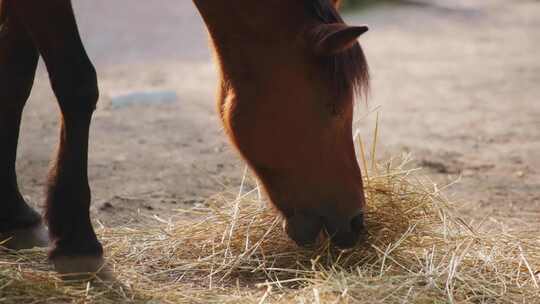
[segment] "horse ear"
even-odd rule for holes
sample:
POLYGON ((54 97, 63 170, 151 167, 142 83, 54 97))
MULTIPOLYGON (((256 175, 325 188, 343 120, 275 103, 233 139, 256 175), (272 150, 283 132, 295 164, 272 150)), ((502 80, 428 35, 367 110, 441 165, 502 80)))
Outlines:
POLYGON ((353 47, 359 37, 369 29, 367 25, 357 26, 350 26, 340 23, 334 24, 326 24, 316 27, 312 32, 312 42, 315 53, 322 56, 331 55, 345 51, 353 47))

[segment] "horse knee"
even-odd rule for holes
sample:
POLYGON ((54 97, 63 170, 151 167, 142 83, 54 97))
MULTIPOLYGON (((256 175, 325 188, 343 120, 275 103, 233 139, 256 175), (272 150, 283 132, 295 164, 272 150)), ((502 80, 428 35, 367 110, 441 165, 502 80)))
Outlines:
POLYGON ((33 86, 35 69, 37 64, 37 56, 31 56, 34 54, 30 54, 25 59, 18 62, 19 63, 17 72, 13 72, 14 70, 10 64, 6 65, 5 70, 0 71, 0 109, 15 109, 21 111, 30 95, 33 86))
POLYGON ((64 115, 77 114, 90 114, 95 110, 99 96, 97 77, 96 70, 92 64, 89 62, 74 68, 63 66, 61 70, 58 70, 51 73, 51 81, 54 92, 58 100, 61 110, 64 115))
POLYGON ((10 20, 0 25, 0 107, 3 109, 13 109, 22 110, 30 94, 34 79, 35 72, 37 65, 39 54, 31 39, 22 27, 14 21, 10 20))

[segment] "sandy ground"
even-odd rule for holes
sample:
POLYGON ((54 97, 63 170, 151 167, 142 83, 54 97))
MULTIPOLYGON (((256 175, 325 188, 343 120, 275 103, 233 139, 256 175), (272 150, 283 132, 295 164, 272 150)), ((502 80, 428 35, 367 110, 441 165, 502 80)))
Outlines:
MULTIPOLYGON (((359 129, 365 141, 369 141, 374 126, 372 110, 379 109, 381 118, 378 154, 381 158, 411 151, 417 165, 426 166, 426 173, 441 185, 460 179, 449 191, 453 199, 463 202, 462 213, 477 218, 491 217, 503 219, 516 228, 538 224, 540 217, 540 34, 540 1, 479 0, 475 1, 430 1, 430 5, 378 6, 347 16, 349 23, 368 23, 373 29, 361 39, 370 63, 373 77, 372 95, 368 107, 358 106, 359 129)), ((165 0, 148 1, 110 0, 75 0, 74 4, 87 49, 98 70, 102 96, 92 129, 89 173, 94 197, 92 210, 95 220, 109 226, 138 222, 153 222, 155 215, 163 219, 170 218, 174 210, 202 203, 206 197, 224 190, 238 187, 245 167, 227 142, 214 109, 215 72, 207 46, 207 37, 202 23, 191 1, 165 0), (139 105, 117 108, 111 107, 111 99, 120 94, 147 90, 175 90, 179 100, 173 104, 139 105)), ((42 201, 44 181, 50 157, 57 141, 58 111, 42 65, 30 102, 25 112, 18 164, 20 185, 28 199, 38 207, 42 201)))

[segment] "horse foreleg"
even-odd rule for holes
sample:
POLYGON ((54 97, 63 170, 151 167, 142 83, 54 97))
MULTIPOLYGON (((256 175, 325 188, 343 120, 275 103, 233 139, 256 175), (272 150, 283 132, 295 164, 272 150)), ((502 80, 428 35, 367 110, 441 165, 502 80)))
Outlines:
POLYGON ((89 213, 91 197, 87 173, 87 161, 89 130, 92 114, 97 103, 98 95, 96 72, 86 53, 79 35, 70 0, 50 0, 44 1, 18 0, 11 2, 15 11, 27 28, 44 59, 50 78, 52 87, 58 100, 62 115, 61 124, 60 141, 55 159, 50 170, 47 189, 46 214, 52 245, 49 257, 58 272, 66 274, 95 272, 103 266, 103 249, 97 238, 91 223, 89 213))
POLYGON ((0 153, 0 245, 13 249, 22 249, 37 246, 47 246, 48 241, 46 231, 41 222, 41 217, 25 201, 18 188, 15 164, 22 112, 31 90, 33 84, 35 72, 39 55, 29 35, 17 18, 11 13, 7 11, 6 2, 3 2, 0 32, 0 143, 1 147, 0 153))

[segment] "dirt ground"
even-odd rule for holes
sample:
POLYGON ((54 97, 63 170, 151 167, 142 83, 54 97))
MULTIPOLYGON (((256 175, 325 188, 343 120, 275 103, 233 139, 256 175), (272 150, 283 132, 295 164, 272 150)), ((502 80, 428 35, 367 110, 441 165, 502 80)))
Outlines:
MULTIPOLYGON (((425 167, 427 174, 441 185, 459 179, 448 191, 453 199, 463 203, 462 212, 475 218, 499 218, 519 229, 538 225, 540 217, 540 36, 540 2, 529 0, 498 0, 452 1, 448 0, 402 5, 378 5, 346 16, 349 23, 368 23, 372 30, 361 39, 369 60, 373 78, 369 107, 359 104, 357 128, 367 142, 374 128, 374 111, 379 110, 381 119, 378 154, 380 158, 411 151, 416 165, 425 167)), ((221 191, 238 187, 245 167, 227 142, 214 109, 215 71, 207 45, 205 29, 191 1, 166 0, 144 1, 114 0, 75 0, 74 5, 87 49, 98 70, 102 97, 92 127, 89 175, 93 192, 93 214, 96 221, 108 226, 168 219, 175 209, 186 208, 204 202, 205 198, 221 191), (177 102, 170 104, 143 104, 114 108, 110 101, 120 94, 146 90, 174 90, 178 96, 177 102)), ((19 180, 25 196, 38 207, 43 200, 43 187, 49 160, 58 138, 58 111, 42 65, 24 118, 18 163, 19 180)))

